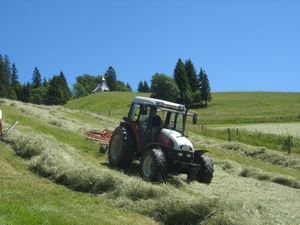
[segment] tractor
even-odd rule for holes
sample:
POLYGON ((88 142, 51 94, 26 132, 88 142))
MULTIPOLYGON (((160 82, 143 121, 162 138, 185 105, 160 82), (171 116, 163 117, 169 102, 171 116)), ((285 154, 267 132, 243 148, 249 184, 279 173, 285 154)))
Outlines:
POLYGON ((193 145, 184 134, 188 116, 192 116, 195 124, 197 121, 197 113, 190 114, 184 105, 158 99, 137 96, 133 100, 128 115, 124 117, 119 126, 113 131, 108 148, 109 166, 125 169, 130 166, 133 160, 140 160, 140 173, 143 178, 151 182, 164 181, 168 173, 176 174, 185 173, 189 181, 194 180, 204 183, 209 184, 213 177, 213 162, 205 156, 206 150, 194 150, 193 145))

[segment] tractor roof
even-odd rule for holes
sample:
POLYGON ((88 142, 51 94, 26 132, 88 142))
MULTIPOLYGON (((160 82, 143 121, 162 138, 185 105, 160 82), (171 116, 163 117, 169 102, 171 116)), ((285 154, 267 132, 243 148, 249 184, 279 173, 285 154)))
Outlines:
POLYGON ((138 96, 134 98, 133 102, 135 103, 147 105, 151 105, 156 106, 162 108, 172 109, 178 111, 184 112, 186 109, 184 105, 179 104, 163 100, 152 98, 138 96))

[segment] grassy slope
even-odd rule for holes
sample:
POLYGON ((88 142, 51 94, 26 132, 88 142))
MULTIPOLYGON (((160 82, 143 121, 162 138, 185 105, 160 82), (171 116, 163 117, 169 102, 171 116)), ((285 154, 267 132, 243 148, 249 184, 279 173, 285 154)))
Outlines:
MULTIPOLYGON (((300 93, 282 93, 260 92, 236 92, 230 93, 212 93, 213 100, 210 103, 208 108, 202 109, 197 109, 199 116, 199 123, 205 123, 219 124, 226 123, 245 123, 291 121, 300 121, 300 93)), ((110 108, 111 110, 111 117, 118 119, 127 114, 129 105, 133 97, 137 95, 149 96, 149 94, 131 93, 106 92, 92 95, 82 98, 69 101, 66 106, 69 108, 74 109, 88 110, 92 112, 107 116, 109 113, 110 108)))
POLYGON ((115 119, 120 119, 128 113, 128 109, 131 103, 132 99, 136 96, 149 96, 149 94, 143 93, 121 92, 103 92, 105 93, 92 94, 86 97, 73 100, 69 101, 66 106, 71 109, 86 110, 96 113, 101 115, 108 116, 110 111, 110 117, 117 118, 115 119))
MULTIPOLYGON (((88 194, 73 192, 63 187, 56 185, 45 179, 41 179, 26 170, 27 166, 23 160, 14 156, 11 150, 6 148, 6 153, 0 156, 4 171, 1 175, 5 179, 11 174, 21 173, 22 177, 26 175, 30 179, 17 179, 21 176, 10 176, 11 183, 6 186, 3 182, 0 190, 4 190, 9 195, 1 195, 0 201, 4 203, 2 209, 0 222, 4 221, 10 224, 17 224, 21 221, 25 224, 38 224, 47 220, 49 224, 77 224, 94 224, 96 220, 104 224, 115 224, 154 223, 150 219, 141 216, 141 219, 136 219, 136 214, 131 211, 119 211, 120 209, 108 205, 101 196, 92 196, 88 194), (21 200, 16 202, 14 196, 17 192, 21 200), (78 215, 88 213, 79 220, 78 215), (19 221, 19 214, 24 215, 19 221), (18 214, 11 214, 14 210, 18 214), (55 190, 51 193, 48 189, 55 190), (17 172, 11 168, 16 168, 17 172)), ((225 173, 217 167, 212 185, 207 186, 196 183, 185 185, 177 190, 170 188, 170 192, 180 196, 185 193, 189 193, 191 199, 200 194, 204 194, 213 198, 217 198, 219 205, 212 216, 212 220, 208 220, 206 224, 249 224, 249 220, 253 224, 292 224, 298 219, 296 210, 299 205, 299 190, 286 187, 268 182, 261 182, 254 179, 242 178, 225 173)), ((24 113, 12 106, 1 106, 5 115, 6 122, 11 122, 18 118, 20 122, 19 129, 25 132, 30 130, 36 133, 44 133, 55 137, 59 142, 71 145, 86 159, 92 161, 101 168, 100 162, 106 161, 106 157, 95 157, 96 148, 83 151, 81 144, 83 137, 83 132, 66 130, 65 127, 59 127, 51 125, 45 120, 24 113)), ((288 175, 299 179, 298 171, 271 165, 230 152, 225 153, 217 149, 210 149, 210 154, 213 158, 221 160, 226 159, 232 160, 246 166, 254 166, 268 172, 275 172, 281 175, 288 175)), ((58 110, 62 118, 66 115, 71 115, 71 119, 83 123, 95 125, 100 128, 107 125, 103 122, 74 112, 68 112, 58 110)))

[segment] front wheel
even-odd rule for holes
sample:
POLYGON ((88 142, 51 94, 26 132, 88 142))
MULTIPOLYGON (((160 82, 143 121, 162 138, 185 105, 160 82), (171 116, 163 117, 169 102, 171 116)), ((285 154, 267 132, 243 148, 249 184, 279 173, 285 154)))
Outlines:
POLYGON ((166 174, 166 159, 164 154, 162 150, 158 147, 152 149, 145 152, 141 160, 140 171, 143 178, 152 182, 158 181, 159 180, 165 180, 166 174))
POLYGON ((214 165, 211 159, 202 155, 203 156, 200 156, 199 160, 198 164, 199 163, 201 167, 197 175, 197 181, 203 183, 210 184, 213 177, 214 169, 214 165))

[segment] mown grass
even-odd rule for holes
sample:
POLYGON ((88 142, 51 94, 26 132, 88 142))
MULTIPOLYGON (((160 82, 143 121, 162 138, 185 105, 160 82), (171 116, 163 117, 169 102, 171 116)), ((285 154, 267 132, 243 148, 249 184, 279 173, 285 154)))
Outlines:
POLYGON ((61 186, 57 185, 46 179, 42 179, 28 171, 26 161, 14 156, 13 151, 4 144, 0 143, 0 190, 0 224, 21 225, 34 225, 47 224, 51 225, 96 224, 149 224, 157 224, 155 221, 140 214, 135 213, 129 210, 117 208, 111 204, 102 197, 83 193, 73 192, 61 186))
MULTIPOLYGON (((267 122, 300 121, 300 93, 259 92, 217 92, 212 94, 212 100, 207 108, 195 109, 199 115, 199 123, 212 124, 252 123, 267 122)), ((128 106, 131 102, 134 96, 140 95, 145 96, 149 96, 149 94, 135 93, 106 92, 106 93, 93 94, 86 97, 69 101, 66 106, 71 109, 77 109, 90 111, 101 115, 108 116, 111 109, 110 116, 117 119, 120 119, 128 113, 128 106)))
MULTIPOLYGON (((106 157, 96 158, 96 154, 82 150, 81 142, 77 142, 76 137, 83 141, 83 135, 79 134, 77 130, 72 131, 67 128, 51 125, 45 120, 20 112, 11 106, 6 106, 4 113, 11 122, 19 118, 21 135, 13 139, 15 143, 20 142, 19 146, 9 141, 16 152, 30 151, 26 159, 32 171, 67 187, 85 193, 71 192, 72 193, 86 195, 85 192, 91 193, 96 198, 101 198, 115 209, 126 208, 132 211, 154 218, 164 224, 289 224, 293 224, 300 219, 296 209, 300 207, 299 190, 270 182, 263 182, 250 177, 245 178, 225 172, 217 165, 213 182, 208 186, 194 182, 187 184, 184 177, 175 177, 181 185, 165 184, 158 184, 154 185, 146 182, 135 176, 129 176, 119 171, 109 169, 99 163, 106 157), (27 138, 22 138, 29 131, 33 132, 29 136, 37 140, 44 139, 45 146, 41 149, 32 142, 26 142, 27 138), (33 145, 35 150, 27 147, 33 145), (60 137, 66 134, 70 137, 60 137), (54 131, 59 130, 58 134, 54 131)), ((261 161, 239 155, 232 151, 225 153, 217 149, 211 152, 214 158, 224 159, 230 156, 234 157, 244 168, 244 164, 268 168, 276 168, 278 174, 299 176, 299 171, 265 163, 261 161)), ((79 119, 75 119, 78 112, 69 112, 73 115, 71 119, 79 123, 84 122, 93 124, 93 117, 85 115, 79 119)), ((81 206, 83 211, 89 209, 84 202, 81 206)), ((95 119, 94 123, 106 124, 106 122, 95 119)), ((98 223, 99 219, 92 216, 91 221, 98 223)), ((127 215, 120 211, 118 215, 122 217, 127 215)), ((59 113, 65 114, 64 109, 58 109, 59 113)), ((46 202, 44 207, 51 207, 50 203, 46 202)), ((10 200, 14 200, 14 196, 10 196, 10 200)), ((38 202, 37 207, 42 206, 38 202)), ((58 210, 61 207, 58 202, 58 210)), ((139 222, 145 222, 143 218, 139 222)), ((119 220, 119 223, 127 223, 119 220)), ((18 153, 20 156, 27 155, 18 153)))
MULTIPOLYGON (((192 125, 188 127, 194 132, 201 135, 229 141, 229 136, 231 141, 235 141, 252 145, 257 146, 261 146, 282 152, 288 152, 287 143, 289 137, 287 136, 258 132, 250 132, 246 130, 242 129, 236 129, 230 128, 226 129, 214 128, 207 128, 205 125, 203 129, 201 126, 192 125)), ((300 139, 293 136, 291 146, 291 152, 300 154, 300 139)))

